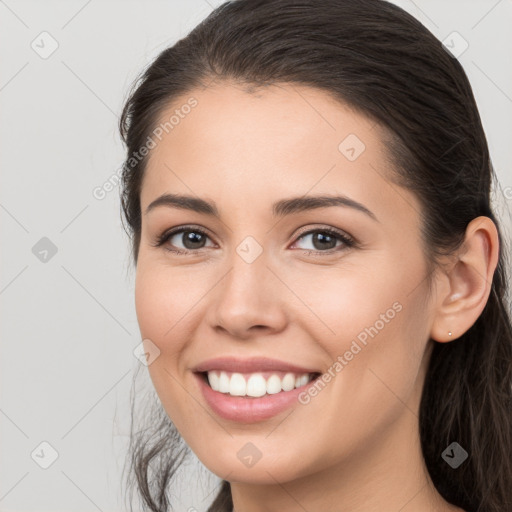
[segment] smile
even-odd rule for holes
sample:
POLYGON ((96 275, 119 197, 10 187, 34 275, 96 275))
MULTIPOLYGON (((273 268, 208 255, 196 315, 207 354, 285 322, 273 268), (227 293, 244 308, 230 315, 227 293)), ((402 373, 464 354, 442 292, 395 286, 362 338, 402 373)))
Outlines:
POLYGON ((315 378, 318 374, 310 373, 303 373, 299 374, 279 372, 262 372, 245 374, 241 373, 221 371, 210 371, 206 373, 208 383, 213 390, 233 396, 239 396, 258 397, 289 391, 302 386, 308 383, 315 378))
POLYGON ((236 358, 226 357, 204 362, 193 369, 195 376, 207 405, 215 414, 225 419, 241 423, 251 423, 265 420, 270 418, 298 403, 298 395, 315 382, 322 372, 280 361, 263 358, 257 358, 242 360, 236 358))

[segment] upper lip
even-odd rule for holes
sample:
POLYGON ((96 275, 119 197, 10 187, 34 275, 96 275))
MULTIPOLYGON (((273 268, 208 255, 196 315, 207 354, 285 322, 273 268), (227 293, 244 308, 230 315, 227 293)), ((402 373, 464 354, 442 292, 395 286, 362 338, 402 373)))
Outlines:
POLYGON ((221 357, 204 361, 193 368, 193 372, 205 372, 215 370, 244 373, 248 373, 268 371, 281 371, 301 374, 304 373, 321 373, 317 370, 270 358, 262 357, 256 357, 247 359, 243 359, 234 357, 221 357))

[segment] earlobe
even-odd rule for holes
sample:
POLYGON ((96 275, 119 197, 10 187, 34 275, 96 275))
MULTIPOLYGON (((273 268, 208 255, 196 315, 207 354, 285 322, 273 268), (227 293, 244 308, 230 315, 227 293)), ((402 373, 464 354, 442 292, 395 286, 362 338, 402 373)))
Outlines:
POLYGON ((430 337, 439 342, 449 342, 462 336, 476 321, 484 309, 491 291, 493 275, 497 265, 499 253, 499 236, 494 222, 489 217, 478 217, 469 223, 461 249, 454 255, 455 260, 447 271, 440 277, 444 282, 444 286, 439 286, 436 298, 435 315, 431 330, 430 337))

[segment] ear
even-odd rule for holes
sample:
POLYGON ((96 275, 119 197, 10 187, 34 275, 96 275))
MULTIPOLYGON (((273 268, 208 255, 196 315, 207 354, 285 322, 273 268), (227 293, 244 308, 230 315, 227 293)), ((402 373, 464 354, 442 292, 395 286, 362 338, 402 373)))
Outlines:
POLYGON ((435 289, 436 299, 434 319, 429 337, 439 342, 448 342, 461 336, 474 324, 484 309, 490 294, 493 276, 497 265, 499 254, 499 236, 495 225, 490 218, 482 216, 472 220, 467 227, 464 242, 448 269, 438 275, 435 289))

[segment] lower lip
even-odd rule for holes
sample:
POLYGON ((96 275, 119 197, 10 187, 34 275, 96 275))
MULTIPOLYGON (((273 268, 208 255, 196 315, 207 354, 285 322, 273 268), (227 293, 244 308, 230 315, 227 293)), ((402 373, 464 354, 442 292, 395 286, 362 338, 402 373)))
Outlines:
POLYGON ((298 396, 316 381, 314 380, 304 385, 289 391, 284 391, 274 394, 267 394, 261 397, 241 397, 215 391, 206 383, 201 374, 195 373, 197 379, 202 393, 210 408, 219 416, 225 419, 242 423, 252 423, 268 419, 282 412, 298 402, 298 396))

